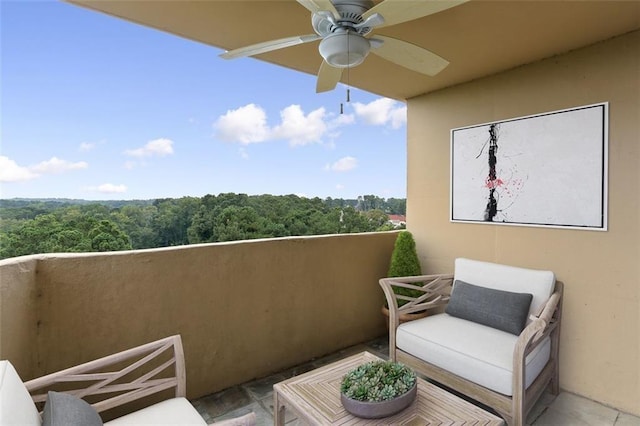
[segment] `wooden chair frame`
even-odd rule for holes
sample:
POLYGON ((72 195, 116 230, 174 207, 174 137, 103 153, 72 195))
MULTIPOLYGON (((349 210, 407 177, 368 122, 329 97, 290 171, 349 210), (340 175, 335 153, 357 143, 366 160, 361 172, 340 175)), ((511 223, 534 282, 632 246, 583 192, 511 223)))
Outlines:
POLYGON ((64 384, 64 391, 80 398, 91 397, 100 400, 91 404, 99 413, 171 388, 175 388, 175 397, 186 397, 186 379, 183 346, 179 335, 175 335, 47 375, 29 381, 24 384, 38 406, 46 401, 47 391, 57 384, 64 384), (169 359, 154 367, 151 370, 140 368, 150 363, 158 363, 161 356, 166 358, 168 354, 169 359), (119 382, 127 375, 126 383, 119 382), (117 367, 116 371, 109 371, 113 367, 117 367), (162 373, 162 377, 155 377, 162 373))
POLYGON ((513 379, 512 384, 513 396, 506 396, 472 382, 409 354, 396 347, 396 331, 399 325, 399 314, 404 313, 413 313, 421 311, 443 308, 448 304, 454 279, 453 274, 440 274, 409 277, 384 278, 379 281, 389 305, 389 355, 391 360, 396 360, 414 368, 417 372, 496 410, 505 420, 508 425, 521 426, 525 424, 526 416, 547 387, 551 385, 551 392, 556 396, 559 392, 559 344, 563 291, 563 282, 556 281, 554 291, 540 311, 531 317, 531 321, 518 337, 513 356, 513 379), (548 335, 551 339, 551 352, 549 361, 532 384, 526 390, 524 385, 526 356, 548 335), (421 291, 423 294, 415 298, 395 294, 392 287, 402 287, 421 291), (402 307, 397 307, 400 300, 407 301, 402 307))

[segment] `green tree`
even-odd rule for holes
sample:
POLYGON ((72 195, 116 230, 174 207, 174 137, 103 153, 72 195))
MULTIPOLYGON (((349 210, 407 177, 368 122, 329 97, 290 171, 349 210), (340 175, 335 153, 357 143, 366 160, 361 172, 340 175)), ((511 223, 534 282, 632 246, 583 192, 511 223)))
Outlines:
POLYGON ((197 212, 193 215, 191 223, 187 231, 188 240, 189 244, 195 244, 200 243, 213 242, 217 240, 214 230, 215 217, 212 210, 209 210, 204 203, 199 208, 197 212))
POLYGON ((12 247, 10 248, 11 253, 10 257, 39 253, 49 253, 57 251, 58 247, 55 236, 63 230, 62 225, 55 215, 51 214, 44 214, 33 219, 25 221, 13 234, 11 240, 12 247))
POLYGON ((116 224, 108 220, 102 220, 89 232, 89 236, 91 243, 91 249, 95 251, 109 251, 130 250, 132 247, 128 236, 118 228, 116 224))
POLYGON ((393 226, 389 224, 389 217, 386 213, 379 209, 374 209, 361 213, 369 222, 373 230, 377 231, 386 226, 388 227, 384 230, 387 230, 393 229, 393 226))
POLYGON ((53 242, 52 251, 57 252, 87 252, 92 250, 91 243, 87 236, 80 231, 75 229, 64 229, 53 236, 54 244, 53 242))
POLYGON ((370 232, 375 230, 375 228, 363 214, 351 207, 348 207, 341 210, 340 223, 340 233, 370 232))
POLYGON ((372 195, 361 196, 357 199, 307 198, 291 194, 282 196, 223 193, 216 195, 206 195, 202 198, 186 197, 175 199, 88 202, 81 200, 0 200, 0 257, 4 258, 36 253, 69 252, 131 248, 135 249, 252 238, 315 235, 356 232, 382 231, 390 229, 385 214, 404 214, 407 207, 404 199, 385 199, 372 195), (105 227, 102 221, 112 222, 115 227, 105 227), (120 232, 128 237, 129 244, 124 243, 120 232))
MULTIPOLYGON (((15 231, 4 234, 0 251, 3 258, 40 253, 67 252, 78 252, 91 251, 91 243, 86 232, 82 232, 82 220, 65 222, 58 218, 56 214, 51 213, 38 216, 34 219, 25 221, 15 231)), ((85 218, 86 223, 91 218, 85 218)))
POLYGON ((216 222, 214 226, 214 232, 219 241, 231 241, 247 239, 252 239, 264 237, 262 233, 262 222, 260 216, 250 207, 242 207, 228 206, 216 218, 216 222))
POLYGON ((158 209, 153 221, 153 227, 156 234, 156 239, 158 246, 163 247, 167 246, 184 245, 189 243, 188 233, 188 229, 191 224, 193 216, 198 210, 201 203, 200 199, 192 197, 185 197, 178 199, 168 199, 156 200, 153 205, 158 209))
POLYGON ((390 198, 386 200, 386 206, 385 211, 391 214, 406 215, 406 199, 390 198))
POLYGON ((119 209, 112 211, 109 217, 130 237, 132 249, 138 249, 157 247, 156 233, 153 227, 153 220, 157 213, 157 208, 152 205, 125 205, 119 209))
POLYGON ((358 204, 356 209, 360 211, 366 211, 376 209, 384 209, 385 205, 385 200, 381 198, 374 195, 366 195, 358 197, 358 204))
POLYGON ((14 236, 10 232, 0 231, 0 259, 8 258, 13 257, 19 256, 15 250, 16 245, 14 236))

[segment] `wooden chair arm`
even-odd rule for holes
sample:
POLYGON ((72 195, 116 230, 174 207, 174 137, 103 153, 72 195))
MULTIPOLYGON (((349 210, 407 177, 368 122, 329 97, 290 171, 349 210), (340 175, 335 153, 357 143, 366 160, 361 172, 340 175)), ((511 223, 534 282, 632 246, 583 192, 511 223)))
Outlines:
POLYGON ((515 395, 516 389, 520 389, 524 390, 525 370, 525 363, 526 357, 541 341, 552 333, 559 325, 560 320, 559 315, 563 293, 563 284, 559 281, 554 292, 545 304, 539 316, 533 317, 533 321, 528 325, 525 328, 519 336, 513 354, 513 389, 515 395))
POLYGON ((180 335, 175 335, 124 351, 53 373, 29 381, 24 384, 36 404, 42 404, 46 399, 48 390, 60 390, 82 398, 91 396, 99 401, 91 403, 98 413, 173 387, 177 398, 186 396, 186 378, 183 349, 180 335))
POLYGON ((554 315, 557 311, 562 297, 562 290, 560 289, 555 291, 547 301, 541 311, 540 315, 536 317, 532 317, 533 321, 526 327, 520 335, 517 342, 514 357, 526 356, 543 338, 549 335, 556 325, 556 321, 554 319, 554 315))

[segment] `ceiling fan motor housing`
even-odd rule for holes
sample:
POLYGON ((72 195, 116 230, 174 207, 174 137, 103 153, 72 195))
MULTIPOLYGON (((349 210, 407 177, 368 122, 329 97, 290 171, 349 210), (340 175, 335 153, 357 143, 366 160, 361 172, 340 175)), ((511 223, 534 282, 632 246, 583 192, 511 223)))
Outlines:
POLYGON ((369 40, 356 33, 346 30, 341 29, 327 36, 320 42, 319 51, 321 55, 329 65, 339 68, 346 68, 356 66, 362 63, 368 54, 370 49, 370 44, 369 40))
POLYGON ((356 66, 362 63, 368 54, 371 46, 369 41, 364 36, 371 31, 371 27, 354 27, 364 21, 362 15, 373 6, 373 2, 369 0, 333 0, 334 5, 340 16, 337 20, 330 12, 324 13, 313 13, 312 18, 312 25, 317 34, 321 35, 323 39, 319 45, 319 51, 321 55, 329 65, 339 68, 346 68, 356 66))

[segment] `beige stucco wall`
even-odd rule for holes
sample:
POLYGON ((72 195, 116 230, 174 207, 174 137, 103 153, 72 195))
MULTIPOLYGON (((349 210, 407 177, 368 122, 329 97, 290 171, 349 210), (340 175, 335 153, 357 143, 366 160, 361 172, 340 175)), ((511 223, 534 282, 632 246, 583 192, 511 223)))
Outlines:
POLYGON ((27 258, 4 261, 0 269, 0 359, 12 359, 15 368, 29 375, 33 374, 37 359, 35 351, 35 346, 38 324, 36 307, 38 298, 36 286, 36 271, 37 261, 35 256, 27 258))
POLYGON ((454 257, 467 257, 527 267, 553 270, 566 284, 561 339, 561 387, 636 415, 640 414, 640 79, 640 31, 507 72, 408 100, 408 229, 414 233, 424 271, 430 273, 452 271, 454 257), (449 129, 607 101, 610 109, 609 154, 609 228, 607 232, 455 223, 449 223, 450 130, 449 129))
POLYGON ((48 255, 0 261, 2 311, 0 359, 11 359, 24 380, 174 334, 182 334, 186 360, 188 396, 192 398, 208 394, 385 334, 384 321, 380 311, 384 298, 377 280, 386 275, 396 232, 246 241, 117 253, 48 255), (20 276, 20 270, 28 271, 29 279, 20 276))

